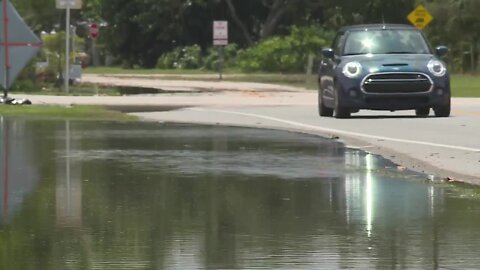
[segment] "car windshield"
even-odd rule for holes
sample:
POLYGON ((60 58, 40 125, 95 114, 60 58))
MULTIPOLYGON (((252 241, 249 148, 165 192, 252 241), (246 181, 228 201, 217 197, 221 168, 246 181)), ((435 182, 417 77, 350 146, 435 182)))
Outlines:
POLYGON ((345 45, 343 55, 375 54, 428 54, 430 51, 428 46, 420 32, 416 30, 400 29, 389 29, 383 30, 355 31, 348 34, 345 45))

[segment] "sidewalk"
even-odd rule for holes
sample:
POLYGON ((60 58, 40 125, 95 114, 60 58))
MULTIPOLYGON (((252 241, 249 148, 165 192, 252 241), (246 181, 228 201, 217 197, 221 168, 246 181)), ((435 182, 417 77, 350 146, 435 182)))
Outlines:
POLYGON ((165 79, 164 76, 158 75, 130 75, 126 74, 116 75, 105 75, 87 74, 82 77, 82 82, 109 86, 126 86, 159 89, 166 91, 186 91, 186 92, 194 90, 215 91, 251 91, 274 92, 282 91, 283 92, 295 92, 310 91, 302 88, 264 83, 239 82, 223 81, 219 81, 210 75, 198 75, 192 78, 198 78, 204 80, 177 80, 165 79), (207 77, 210 81, 205 81, 207 77))
POLYGON ((154 88, 164 90, 163 94, 149 94, 122 96, 59 96, 37 95, 15 95, 15 98, 29 98, 33 104, 64 105, 97 105, 126 107, 133 106, 141 110, 142 106, 148 111, 158 109, 176 107, 237 106, 273 106, 296 105, 316 105, 317 91, 294 87, 260 83, 213 81, 179 80, 166 80, 159 76, 137 75, 94 75, 88 74, 82 79, 82 83, 110 86, 154 88))

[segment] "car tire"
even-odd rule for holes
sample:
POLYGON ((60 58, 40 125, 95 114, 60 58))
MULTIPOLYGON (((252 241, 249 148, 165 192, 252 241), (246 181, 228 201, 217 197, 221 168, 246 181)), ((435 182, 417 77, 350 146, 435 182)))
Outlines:
POLYGON ((319 88, 318 95, 318 107, 319 115, 323 117, 332 117, 333 115, 333 109, 331 108, 326 107, 323 102, 323 91, 320 89, 319 88))
POLYGON ((339 93, 340 89, 336 88, 335 87, 334 96, 334 100, 335 104, 334 113, 335 118, 349 118, 351 113, 349 108, 347 107, 342 106, 342 103, 341 96, 339 93))
POLYGON ((435 116, 436 117, 449 117, 451 112, 451 106, 450 101, 445 105, 437 106, 433 108, 435 116))
POLYGON ((419 117, 428 117, 428 116, 430 112, 430 108, 428 107, 424 107, 426 108, 419 108, 415 110, 416 116, 419 117))

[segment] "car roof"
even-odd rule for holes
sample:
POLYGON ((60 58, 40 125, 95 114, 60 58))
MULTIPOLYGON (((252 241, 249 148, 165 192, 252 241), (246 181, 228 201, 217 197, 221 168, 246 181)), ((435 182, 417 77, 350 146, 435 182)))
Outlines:
POLYGON ((369 30, 388 29, 403 29, 416 30, 418 29, 412 26, 413 25, 401 24, 362 24, 360 25, 352 25, 343 27, 338 31, 341 32, 351 31, 362 30, 369 30))

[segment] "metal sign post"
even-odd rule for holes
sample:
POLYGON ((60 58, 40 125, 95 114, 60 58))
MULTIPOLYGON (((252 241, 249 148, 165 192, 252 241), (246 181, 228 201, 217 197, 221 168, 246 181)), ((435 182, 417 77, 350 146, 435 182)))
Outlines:
POLYGON ((224 47, 222 46, 218 46, 219 62, 218 66, 219 70, 219 80, 222 80, 223 78, 223 69, 224 55, 223 50, 224 52, 224 47))
POLYGON ((96 57, 97 52, 96 45, 97 47, 97 43, 96 42, 99 36, 99 25, 96 23, 91 23, 89 27, 89 33, 92 40, 92 49, 91 47, 92 55, 92 65, 94 66, 98 66, 97 55, 96 57))
POLYGON ((66 25, 65 27, 66 37, 65 66, 64 85, 66 94, 69 94, 70 69, 70 58, 69 60, 70 54, 70 13, 71 9, 80 9, 82 4, 82 0, 57 0, 56 5, 57 9, 66 9, 66 25))
POLYGON ((64 75, 65 90, 66 94, 69 94, 69 90, 70 72, 69 58, 70 50, 70 4, 67 4, 66 13, 66 25, 65 29, 66 33, 66 47, 65 60, 65 77, 64 75))
POLYGON ((8 34, 8 21, 7 0, 3 0, 3 12, 4 34, 4 49, 5 55, 4 53, 5 65, 4 79, 5 83, 4 90, 3 99, 6 104, 7 101, 9 85, 9 72, 10 68, 9 57, 9 50, 8 41, 9 43, 8 34))
POLYGON ((219 67, 219 79, 222 80, 223 78, 222 74, 223 72, 223 64, 224 58, 223 54, 224 46, 228 45, 228 21, 214 21, 213 26, 213 42, 214 46, 218 46, 219 62, 218 69, 219 67))

